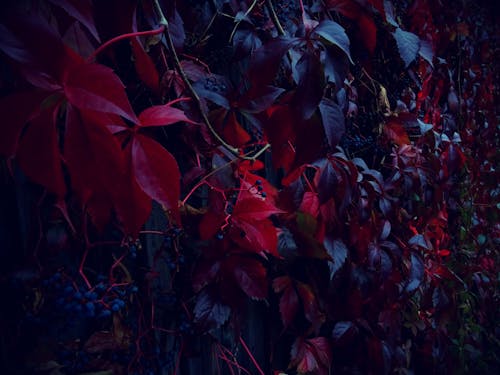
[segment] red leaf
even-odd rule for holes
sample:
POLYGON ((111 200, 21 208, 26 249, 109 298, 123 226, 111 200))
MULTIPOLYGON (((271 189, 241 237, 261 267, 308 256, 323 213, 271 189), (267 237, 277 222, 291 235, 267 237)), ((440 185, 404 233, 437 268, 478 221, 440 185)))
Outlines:
POLYGON ((168 209, 178 212, 178 202, 180 194, 180 172, 175 158, 157 142, 147 137, 137 133, 132 140, 132 160, 134 173, 137 181, 142 190, 152 198, 163 205, 168 209))
POLYGON ((247 193, 248 194, 242 194, 235 204, 234 210, 232 215, 234 220, 235 219, 247 221, 263 220, 274 214, 284 213, 283 211, 277 208, 269 199, 247 193))
POLYGON ((393 142, 399 146, 406 144, 411 144, 407 133, 402 124, 398 122, 394 119, 392 119, 384 125, 384 132, 387 137, 393 142))
POLYGON ((373 54, 376 46, 377 36, 377 29, 372 17, 363 13, 358 20, 358 24, 360 31, 361 39, 365 45, 368 50, 373 54))
POLYGON ((250 78, 253 86, 257 87, 262 86, 269 85, 275 77, 280 65, 281 60, 285 53, 295 44, 299 42, 299 38, 279 37, 273 39, 255 51, 251 58, 249 73, 250 78))
POLYGON ((89 0, 49 0, 49 1, 65 10, 69 15, 77 20, 83 24, 99 43, 100 41, 99 36, 95 26, 92 14, 92 2, 89 0))
POLYGON ((362 10, 359 4, 352 0, 328 0, 326 3, 328 10, 338 12, 348 18, 353 19, 357 19, 362 11, 362 10))
POLYGON ((295 317, 298 310, 299 304, 299 298, 291 280, 288 276, 278 277, 279 278, 274 279, 273 284, 273 288, 276 293, 284 292, 280 299, 279 308, 284 327, 288 327, 293 321, 295 317))
POLYGON ((256 221, 249 221, 234 219, 233 217, 230 233, 232 240, 234 241, 243 248, 255 252, 265 251, 278 257, 279 255, 277 251, 277 233, 276 228, 271 221, 267 219, 256 221))
POLYGON ((2 127, 0 141, 0 154, 7 156, 13 156, 16 150, 19 138, 23 128, 31 117, 39 114, 40 104, 48 94, 34 91, 16 93, 0 99, 0 117, 2 120, 2 127))
POLYGON ((164 126, 176 123, 182 121, 187 122, 193 124, 197 123, 188 119, 183 111, 172 106, 172 102, 163 105, 159 105, 150 107, 144 110, 138 117, 139 121, 139 125, 143 127, 164 126))
POLYGON ((73 185, 85 201, 89 192, 103 192, 111 196, 122 188, 125 172, 125 159, 119 143, 106 126, 109 117, 100 113, 89 111, 81 111, 68 104, 66 119, 66 127, 64 153, 73 185))
POLYGON ((301 211, 309 214, 314 217, 317 217, 319 212, 319 203, 318 194, 314 192, 305 192, 300 206, 299 209, 301 211))
POLYGON ((245 129, 241 126, 236 117, 234 111, 230 111, 223 119, 221 124, 223 137, 228 143, 234 145, 235 147, 239 147, 244 145, 250 141, 251 137, 245 129))
POLYGON ((267 277, 267 273, 262 263, 255 259, 246 257, 232 256, 225 262, 225 266, 230 270, 239 286, 250 298, 257 299, 263 299, 267 297, 268 288, 267 277))
POLYGON ((299 337, 296 340, 292 346, 291 355, 292 360, 290 364, 292 366, 297 366, 297 370, 299 374, 311 373, 325 375, 329 373, 329 369, 332 356, 331 351, 330 344, 326 338, 320 337, 305 340, 299 337))
POLYGON ((304 313, 306 319, 315 325, 319 326, 322 321, 324 317, 322 313, 319 310, 318 304, 315 295, 309 285, 297 281, 297 290, 303 305, 304 313))
POLYGON ((26 175, 52 192, 60 196, 65 196, 66 188, 62 171, 58 139, 56 131, 55 118, 58 115, 53 111, 45 110, 32 120, 25 134, 20 141, 17 157, 21 168, 26 175))
POLYGON ((102 65, 93 63, 84 63, 72 67, 68 70, 64 82, 64 91, 69 102, 76 107, 82 109, 89 109, 94 111, 117 114, 126 118, 135 123, 139 122, 138 121, 132 109, 125 92, 123 84, 111 69, 102 65))
POLYGON ((160 81, 158 72, 154 63, 151 58, 146 52, 143 48, 138 38, 134 38, 130 40, 130 41, 134 58, 134 63, 136 71, 139 77, 144 83, 147 87, 151 89, 155 94, 159 94, 159 85, 160 81))

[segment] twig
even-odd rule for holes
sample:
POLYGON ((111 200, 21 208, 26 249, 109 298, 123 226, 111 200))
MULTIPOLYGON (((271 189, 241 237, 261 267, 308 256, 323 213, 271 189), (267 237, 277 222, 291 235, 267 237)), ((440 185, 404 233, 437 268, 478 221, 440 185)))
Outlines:
POLYGON ((251 13, 256 4, 257 4, 258 0, 254 0, 243 16, 237 21, 232 31, 229 39, 229 43, 231 43, 233 39, 235 33, 238 27, 243 20, 245 18, 251 13))
POLYGON ((278 18, 271 0, 267 0, 266 3, 273 22, 277 30, 279 35, 283 36, 287 35, 281 24, 278 18))
POLYGON ((164 32, 164 28, 163 24, 160 28, 152 30, 140 32, 136 32, 124 34, 118 36, 109 40, 97 48, 87 59, 88 62, 93 61, 97 55, 112 44, 113 44, 124 39, 136 37, 141 36, 148 36, 160 34, 164 32))
POLYGON ((239 340, 243 347, 246 352, 250 358, 250 359, 256 368, 260 375, 265 375, 263 371, 260 367, 256 360, 249 349, 242 337, 240 335, 239 340))

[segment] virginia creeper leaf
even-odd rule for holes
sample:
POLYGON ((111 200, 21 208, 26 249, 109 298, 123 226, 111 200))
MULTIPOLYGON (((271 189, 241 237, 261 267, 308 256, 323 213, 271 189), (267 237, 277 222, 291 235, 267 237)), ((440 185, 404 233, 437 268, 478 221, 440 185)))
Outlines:
POLYGON ((406 292, 410 293, 417 289, 423 281, 425 273, 425 266, 423 262, 419 256, 412 252, 411 255, 411 264, 410 273, 408 278, 408 282, 405 288, 406 292))
POLYGON ((138 38, 134 38, 130 40, 130 41, 134 58, 134 63, 136 71, 139 77, 144 83, 147 87, 157 94, 159 93, 159 82, 160 84, 159 74, 154 63, 151 58, 146 51, 145 51, 138 38))
POLYGON ((347 259, 348 254, 348 250, 346 246, 342 240, 338 239, 334 239, 330 236, 326 236, 324 240, 324 245, 331 259, 328 264, 330 271, 330 279, 333 279, 338 270, 342 268, 345 263, 347 259))
POLYGON ((213 292, 206 290, 202 290, 198 296, 196 302, 193 312, 194 314, 195 321, 205 327, 213 327, 217 328, 226 322, 230 314, 230 308, 217 300, 213 292))
POLYGON ((69 102, 76 107, 82 109, 89 109, 94 111, 117 114, 126 118, 135 123, 138 121, 132 109, 125 92, 123 84, 111 69, 102 65, 93 63, 83 63, 71 67, 67 72, 64 82, 64 92, 69 102))
POLYGON ((77 20, 83 24, 97 41, 100 42, 100 39, 94 23, 92 12, 92 4, 91 0, 48 0, 52 3, 60 7, 66 11, 69 15, 77 20))
POLYGON ((158 105, 149 107, 139 114, 138 118, 140 126, 144 127, 161 126, 165 126, 182 121, 194 124, 197 122, 192 121, 186 117, 185 112, 177 108, 171 106, 171 103, 167 103, 163 105, 158 105))
POLYGON ((150 197, 166 207, 168 209, 172 209, 175 213, 178 209, 178 202, 180 194, 180 172, 175 158, 164 148, 158 143, 150 138, 137 133, 132 140, 132 159, 134 174, 139 185, 150 197))

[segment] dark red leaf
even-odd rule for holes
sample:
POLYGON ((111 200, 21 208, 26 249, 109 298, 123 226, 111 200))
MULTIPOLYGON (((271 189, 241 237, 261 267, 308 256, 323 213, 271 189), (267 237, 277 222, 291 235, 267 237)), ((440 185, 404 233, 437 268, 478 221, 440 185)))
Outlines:
POLYGON ((310 286, 301 282, 296 283, 298 294, 302 302, 303 307, 304 311, 304 315, 306 319, 315 325, 319 326, 324 318, 323 314, 320 312, 317 300, 315 295, 312 290, 310 286))
POLYGON ((248 73, 253 86, 257 87, 269 85, 273 80, 279 68, 281 60, 284 55, 291 47, 299 42, 299 38, 280 37, 273 39, 255 51, 251 58, 249 71, 248 73))
POLYGON ((329 99, 324 98, 319 105, 320 115, 321 113, 322 121, 323 125, 328 142, 331 148, 334 149, 338 144, 345 131, 345 120, 344 115, 340 107, 336 103, 329 99))
POLYGON ((57 114, 50 110, 46 110, 41 112, 38 116, 32 119, 26 133, 21 139, 17 153, 17 158, 20 166, 24 173, 35 182, 45 187, 50 191, 61 197, 65 194, 66 188, 62 171, 61 161, 58 138, 56 130, 56 118, 57 114))
POLYGON ((69 102, 77 108, 116 114, 124 117, 135 123, 139 122, 132 109, 125 92, 123 84, 111 69, 102 65, 93 63, 84 63, 72 67, 68 70, 64 82, 64 92, 69 102))
POLYGON ((384 126, 383 130, 388 139, 389 139, 396 144, 400 146, 406 144, 410 144, 410 140, 406 131, 401 123, 395 119, 391 119, 384 126))
POLYGON ((164 126, 176 123, 182 121, 194 124, 197 123, 188 119, 183 111, 177 108, 172 107, 172 103, 167 103, 163 105, 152 106, 142 111, 138 117, 140 126, 145 127, 160 126, 164 126))
POLYGON ((320 375, 324 375, 328 374, 332 355, 330 344, 326 338, 320 337, 305 340, 299 337, 296 340, 292 346, 291 353, 291 366, 296 366, 299 374, 313 373, 320 375))
POLYGON ((262 263, 255 259, 247 257, 231 256, 225 263, 225 267, 228 267, 229 271, 233 274, 234 278, 239 286, 250 298, 257 299, 263 299, 267 297, 268 288, 267 277, 267 273, 262 263))
POLYGON ((273 288, 276 293, 283 293, 280 299, 279 308, 283 324, 285 328, 289 326, 293 321, 295 317, 298 310, 299 304, 299 298, 296 291, 292 281, 288 276, 278 277, 279 278, 274 279, 273 284, 273 288))
POLYGON ((205 259, 207 260, 202 260, 197 263, 195 268, 193 272, 192 283, 193 288, 195 292, 198 292, 215 279, 216 276, 220 269, 221 264, 220 261, 215 261, 211 259, 205 259))
POLYGON ((229 111, 225 116, 223 115, 222 121, 219 126, 222 128, 222 134, 224 139, 230 144, 236 147, 240 147, 244 145, 250 141, 251 137, 248 133, 240 124, 237 119, 234 111, 229 111))
POLYGON ((360 15, 362 13, 362 9, 360 5, 356 1, 350 0, 326 0, 327 10, 334 11, 338 12, 344 16, 351 19, 357 19, 360 15))
POLYGON ((175 158, 164 148, 158 143, 150 138, 137 133, 132 140, 132 160, 134 173, 137 181, 142 190, 152 198, 167 208, 176 212, 178 211, 178 202, 180 194, 180 172, 175 158))
POLYGON ((100 39, 94 23, 92 12, 93 11, 92 4, 91 0, 48 0, 52 3, 60 7, 66 11, 69 15, 77 20, 84 25, 96 40, 100 43, 100 39))
POLYGON ((154 63, 149 55, 148 55, 139 41, 137 37, 130 40, 130 41, 134 58, 134 63, 137 74, 144 84, 156 94, 160 93, 159 92, 159 74, 154 63))
POLYGON ((232 240, 234 241, 243 248, 258 253, 262 251, 265 251, 278 257, 277 246, 277 233, 276 228, 269 219, 248 221, 240 219, 233 218, 230 233, 232 240))
POLYGON ((368 50, 372 53, 374 52, 376 46, 377 36, 377 30, 376 26, 372 17, 366 14, 362 14, 358 20, 358 24, 360 31, 361 39, 365 45, 368 50))
POLYGON ((246 92, 244 96, 239 100, 238 107, 243 109, 247 112, 252 113, 259 113, 265 110, 270 107, 279 96, 285 91, 284 89, 272 86, 253 86, 250 90, 246 92))

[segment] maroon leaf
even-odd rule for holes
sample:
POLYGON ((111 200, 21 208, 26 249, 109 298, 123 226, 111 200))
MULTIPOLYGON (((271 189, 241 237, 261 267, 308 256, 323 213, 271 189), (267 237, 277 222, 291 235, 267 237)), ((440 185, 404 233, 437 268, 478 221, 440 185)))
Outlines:
POLYGON ((177 212, 180 193, 180 172, 175 158, 165 149, 158 143, 150 138, 137 133, 132 140, 132 159, 134 174, 139 185, 150 197, 163 205, 167 208, 177 212))
POLYGON ((365 45, 368 50, 372 53, 374 52, 376 46, 377 36, 377 30, 376 26, 372 17, 366 14, 362 14, 358 20, 358 27, 359 25, 361 39, 365 45))
POLYGON ((328 42, 340 48, 348 57, 352 64, 354 63, 350 55, 350 42, 344 28, 334 21, 324 19, 326 20, 321 21, 318 26, 314 29, 314 33, 315 33, 323 38, 328 42))
POLYGON ((318 106, 323 96, 324 80, 324 75, 322 65, 317 55, 311 52, 310 52, 302 55, 295 67, 298 78, 299 79, 298 86, 293 99, 293 104, 298 112, 301 114, 302 118, 306 119, 310 118, 318 106))
POLYGON ((268 288, 267 277, 267 273, 262 263, 255 259, 246 257, 232 256, 225 262, 225 266, 231 271, 238 285, 250 298, 257 299, 263 299, 267 297, 268 288))
POLYGON ((132 109, 125 92, 123 84, 111 69, 102 65, 93 63, 84 63, 72 67, 68 70, 64 82, 64 92, 70 103, 76 107, 82 109, 89 109, 94 111, 117 114, 126 118, 135 123, 138 121, 132 109))
POLYGON ((56 131, 56 122, 55 118, 58 114, 53 111, 45 110, 32 120, 25 134, 20 141, 17 157, 20 166, 24 173, 35 182, 45 187, 50 191, 61 197, 65 195, 66 189, 62 170, 58 139, 56 131))
POLYGON ((318 303, 315 295, 309 285, 300 282, 296 282, 297 290, 303 305, 304 312, 305 318, 316 326, 320 326, 324 318, 323 314, 319 310, 318 303))
POLYGON ((243 108, 246 112, 253 113, 257 113, 261 112, 270 107, 279 96, 285 91, 284 89, 272 86, 252 86, 252 88, 248 91, 245 94, 239 101, 238 107, 243 108))
POLYGON ((99 43, 100 41, 99 36, 95 26, 92 14, 92 4, 91 0, 49 0, 49 1, 65 10, 68 14, 83 24, 99 43))
POLYGON ((194 124, 197 123, 188 119, 183 111, 172 106, 172 102, 163 105, 151 106, 144 110, 138 117, 139 125, 143 127, 162 126, 168 125, 182 121, 194 124))
POLYGON ((401 58, 404 62, 406 67, 408 67, 412 61, 416 58, 420 48, 420 41, 417 35, 403 30, 398 27, 393 33, 393 35, 396 41, 401 58))
POLYGON ((132 52, 134 56, 134 63, 136 71, 139 77, 144 83, 147 87, 151 89, 154 93, 158 94, 159 90, 159 82, 160 84, 159 74, 154 63, 151 58, 146 52, 140 42, 138 38, 134 38, 130 41, 132 49, 132 52))
POLYGON ((273 288, 276 293, 283 292, 279 304, 279 308, 283 324, 285 328, 289 326, 293 321, 297 313, 299 305, 299 298, 291 280, 288 276, 278 277, 279 278, 274 279, 273 284, 273 288))
POLYGON ((291 361, 290 366, 296 366, 298 373, 302 374, 311 373, 322 375, 328 374, 332 355, 331 352, 330 344, 326 338, 320 337, 305 340, 299 337, 296 340, 292 346, 291 353, 291 361))
POLYGON ((410 144, 410 140, 406 131, 401 123, 395 119, 390 119, 384 126, 383 130, 385 134, 391 141, 400 146, 407 144, 410 144))
POLYGON ((319 109, 321 114, 322 120, 323 125, 328 142, 331 148, 335 148, 338 144, 345 131, 345 120, 344 115, 340 107, 336 103, 329 99, 324 98, 319 105, 319 109))
POLYGON ((280 65, 281 60, 284 55, 291 47, 299 42, 299 38, 279 37, 274 39, 273 39, 255 51, 251 58, 249 72, 248 72, 253 86, 257 87, 262 86, 269 85, 275 77, 280 65))

